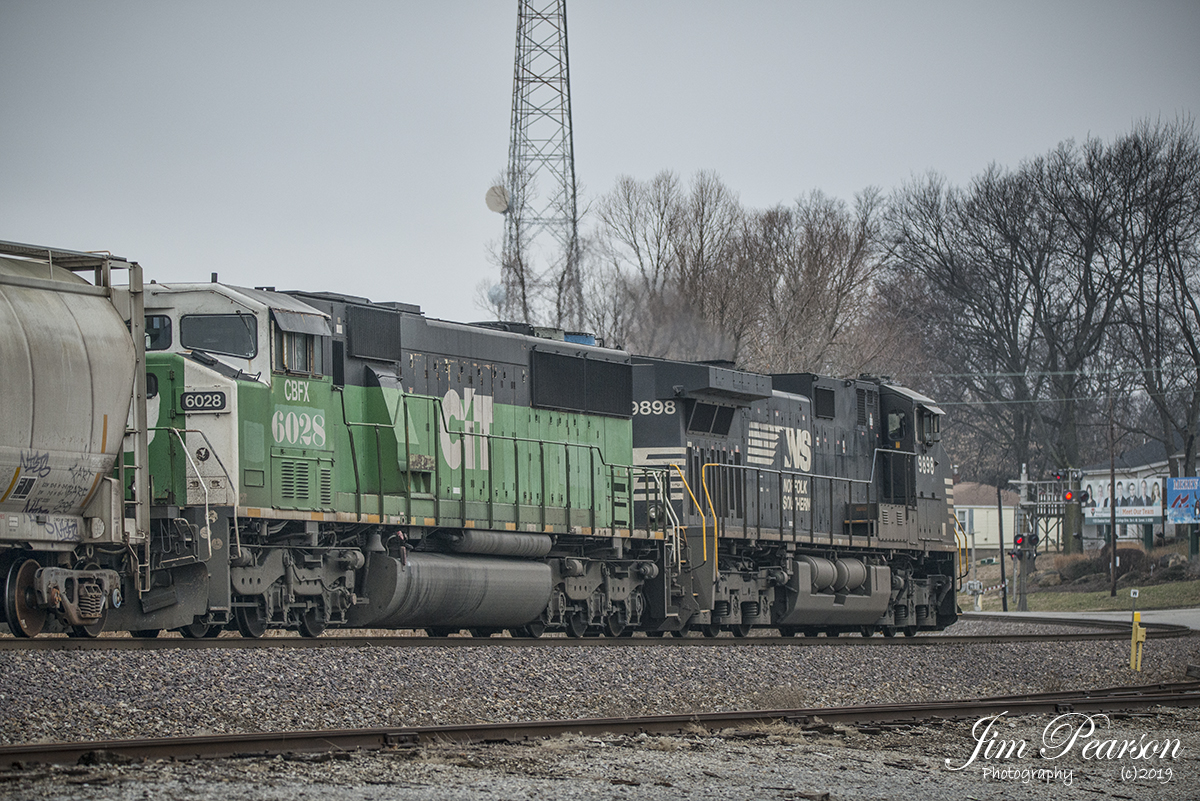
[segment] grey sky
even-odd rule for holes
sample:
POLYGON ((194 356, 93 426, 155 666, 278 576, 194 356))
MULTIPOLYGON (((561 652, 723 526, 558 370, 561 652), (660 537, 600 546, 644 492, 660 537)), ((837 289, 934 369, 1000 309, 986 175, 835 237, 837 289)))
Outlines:
MULTIPOLYGON (((0 0, 0 238, 78 249, 107 249, 140 262, 158 281, 205 280, 215 270, 229 283, 340 291, 420 304, 433 316, 474 320, 476 284, 499 278, 487 259, 488 245, 500 240, 503 220, 484 207, 484 191, 506 165, 516 16, 515 2, 78 2, 0 0)), ((961 184, 992 162, 1011 166, 1068 138, 1114 137, 1146 117, 1169 119, 1200 113, 1200 2, 633 2, 568 0, 576 163, 586 202, 609 189, 621 173, 644 179, 669 168, 684 176, 711 168, 752 208, 785 203, 816 188, 847 200, 868 184, 888 190, 932 168, 961 184)))

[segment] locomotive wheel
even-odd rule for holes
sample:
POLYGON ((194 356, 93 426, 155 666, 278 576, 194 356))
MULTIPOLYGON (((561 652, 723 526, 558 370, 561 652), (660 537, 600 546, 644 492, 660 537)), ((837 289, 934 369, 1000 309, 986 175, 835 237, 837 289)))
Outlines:
POLYGON ((259 595, 252 598, 256 604, 252 607, 241 606, 235 607, 235 618, 238 630, 243 637, 255 639, 261 638, 265 634, 268 627, 265 606, 265 599, 259 595))
POLYGON ((806 637, 817 637, 819 633, 818 629, 811 628, 807 628, 803 630, 803 635, 806 637))
POLYGON ((567 619, 567 634, 571 637, 576 638, 580 638, 586 635, 588 627, 588 619, 586 613, 579 611, 571 614, 567 619))
POLYGON ((300 633, 304 636, 310 638, 316 638, 321 636, 326 629, 328 622, 323 610, 315 606, 306 609, 300 617, 299 625, 300 633))
POLYGON ((749 636, 752 630, 752 624, 742 623, 740 624, 735 624, 731 626, 731 630, 734 636, 740 638, 744 638, 749 636))
POLYGON ((720 634, 721 628, 719 624, 712 623, 701 626, 701 630, 704 636, 708 638, 715 638, 720 634))
POLYGON ((892 626, 883 626, 882 629, 882 633, 885 638, 893 638, 896 633, 896 628, 892 626))
POLYGON ((677 629, 671 631, 671 636, 678 638, 682 638, 688 636, 688 630, 684 629, 677 629))
POLYGON ((219 634, 219 628, 200 621, 195 621, 192 623, 175 629, 184 637, 190 639, 199 639, 213 636, 211 632, 214 628, 219 634))
POLYGON ((135 630, 130 633, 133 637, 145 639, 155 639, 159 637, 161 633, 161 629, 143 629, 141 630, 135 630))
POLYGON ((869 638, 873 636, 876 630, 873 626, 866 625, 861 627, 860 632, 861 636, 865 638, 869 638))
POLYGON ((627 620, 624 612, 618 611, 614 611, 607 616, 605 620, 605 632, 608 636, 615 637, 621 637, 626 630, 627 626, 627 620))
POLYGON ((17 637, 30 638, 40 634, 46 622, 47 611, 37 607, 34 586, 34 578, 41 565, 35 560, 30 559, 23 561, 16 561, 8 570, 4 588, 4 611, 11 632, 17 637))
POLYGON ((903 632, 905 637, 913 637, 917 636, 918 628, 914 625, 904 627, 903 632))

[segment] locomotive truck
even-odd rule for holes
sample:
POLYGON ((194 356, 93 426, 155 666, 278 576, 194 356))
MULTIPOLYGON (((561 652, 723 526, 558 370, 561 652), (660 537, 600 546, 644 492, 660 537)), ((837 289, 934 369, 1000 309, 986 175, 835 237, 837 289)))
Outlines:
POLYGON ((547 630, 575 635, 747 634, 757 626, 790 634, 893 633, 940 629, 955 622, 956 547, 949 466, 940 442, 941 411, 931 399, 879 378, 836 379, 809 374, 758 375, 721 363, 691 363, 635 356, 586 335, 511 323, 464 324, 428 318, 414 305, 326 292, 280 291, 221 283, 144 284, 138 264, 117 257, 0 242, 0 562, 7 627, 19 637, 64 630, 83 637, 114 629, 148 637, 173 628, 190 637, 213 636, 230 627, 251 638, 282 628, 317 637, 329 626, 539 636, 547 630))

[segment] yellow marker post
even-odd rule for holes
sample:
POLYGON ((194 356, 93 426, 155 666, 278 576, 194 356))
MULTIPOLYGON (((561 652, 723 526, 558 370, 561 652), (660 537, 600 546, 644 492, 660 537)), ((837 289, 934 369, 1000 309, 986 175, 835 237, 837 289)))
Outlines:
POLYGON ((1130 666, 1130 670, 1141 672, 1141 665, 1143 646, 1146 639, 1146 628, 1140 624, 1140 613, 1135 612, 1133 615, 1130 666))

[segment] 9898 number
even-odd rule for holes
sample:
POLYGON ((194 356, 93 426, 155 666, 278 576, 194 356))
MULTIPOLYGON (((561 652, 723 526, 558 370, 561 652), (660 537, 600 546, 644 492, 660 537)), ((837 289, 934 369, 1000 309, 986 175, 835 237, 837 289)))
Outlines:
POLYGON ((667 401, 655 400, 654 401, 644 400, 644 401, 632 401, 632 415, 672 415, 676 413, 676 402, 672 400, 667 401))

